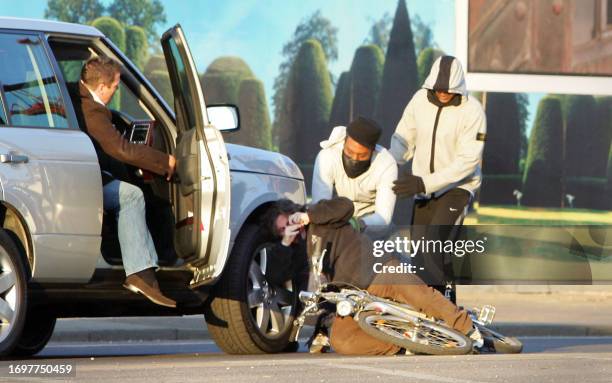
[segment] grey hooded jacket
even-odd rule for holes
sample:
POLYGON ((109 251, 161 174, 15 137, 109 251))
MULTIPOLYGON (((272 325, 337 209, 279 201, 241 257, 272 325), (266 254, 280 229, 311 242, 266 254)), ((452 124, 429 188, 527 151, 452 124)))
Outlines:
POLYGON ((392 138, 390 152, 400 165, 412 159, 412 173, 421 177, 425 186, 425 193, 416 198, 427 198, 440 195, 445 192, 456 187, 467 190, 473 195, 480 186, 482 155, 486 133, 486 118, 481 104, 473 97, 468 97, 463 70, 459 61, 452 56, 443 56, 434 62, 430 73, 420 90, 416 92, 407 106, 392 138), (434 95, 433 90, 442 90, 459 95, 452 101, 442 106, 434 95))

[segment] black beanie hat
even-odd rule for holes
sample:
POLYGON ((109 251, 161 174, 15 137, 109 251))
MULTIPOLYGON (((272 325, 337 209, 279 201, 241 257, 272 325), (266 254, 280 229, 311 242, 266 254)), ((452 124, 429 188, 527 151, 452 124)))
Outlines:
POLYGON ((371 149, 374 149, 381 135, 382 130, 378 124, 374 120, 359 116, 349 124, 347 128, 347 135, 360 144, 371 149))

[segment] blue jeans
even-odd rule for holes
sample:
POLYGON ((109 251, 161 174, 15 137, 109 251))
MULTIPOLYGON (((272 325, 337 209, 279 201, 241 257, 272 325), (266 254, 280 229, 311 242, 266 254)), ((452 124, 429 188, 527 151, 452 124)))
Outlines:
POLYGON ((158 258, 155 247, 146 223, 144 195, 139 187, 122 181, 115 180, 103 186, 103 207, 109 214, 114 213, 118 223, 118 234, 123 263, 126 276, 150 268, 156 268, 158 258))

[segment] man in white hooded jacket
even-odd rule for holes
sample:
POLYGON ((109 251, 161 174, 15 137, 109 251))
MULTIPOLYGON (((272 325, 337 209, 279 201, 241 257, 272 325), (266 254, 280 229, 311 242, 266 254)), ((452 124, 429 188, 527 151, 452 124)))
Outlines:
POLYGON ((361 230, 371 237, 376 238, 385 235, 391 222, 395 205, 396 197, 392 189, 393 183, 397 178, 397 167, 393 158, 385 148, 377 144, 382 131, 376 122, 370 119, 362 117, 356 117, 347 127, 339 126, 334 128, 328 140, 321 141, 321 149, 316 158, 314 169, 312 191, 312 205, 323 199, 331 199, 335 191, 337 196, 349 198, 353 203, 355 210, 355 216, 358 220, 361 230))
MULTIPOLYGON (((439 240, 444 241, 452 238, 453 225, 460 225, 467 211, 468 205, 481 184, 481 168, 483 148, 486 137, 486 118, 481 104, 473 97, 469 97, 461 64, 454 56, 443 56, 435 61, 430 72, 421 89, 417 91, 407 106, 391 140, 391 153, 400 165, 412 159, 412 174, 401 174, 393 189, 400 198, 416 197, 412 223, 414 239, 439 240)), ((444 265, 443 254, 424 254, 423 259, 425 270, 425 282, 442 290, 449 281, 448 275, 444 275, 444 265)))

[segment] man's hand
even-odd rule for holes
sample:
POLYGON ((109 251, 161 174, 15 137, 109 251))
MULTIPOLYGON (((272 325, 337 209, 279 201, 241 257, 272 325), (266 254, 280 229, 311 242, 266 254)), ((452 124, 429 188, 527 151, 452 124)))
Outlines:
POLYGON ((404 171, 394 183, 393 190, 398 197, 403 198, 408 198, 413 196, 416 194, 425 192, 425 187, 421 177, 415 176, 404 171))
POLYGON ((308 214, 303 212, 297 212, 288 217, 289 224, 292 225, 296 225, 305 226, 309 224, 310 220, 308 214))
POLYGON ((292 224, 294 225, 290 225, 286 226, 283 235, 282 242, 281 240, 282 245, 287 247, 291 245, 295 239, 298 234, 300 233, 300 229, 301 225, 297 224, 292 224))
POLYGON ((171 180, 173 175, 174 175, 176 168, 176 159, 173 155, 169 155, 168 166, 168 171, 166 175, 166 180, 169 181, 171 180))

